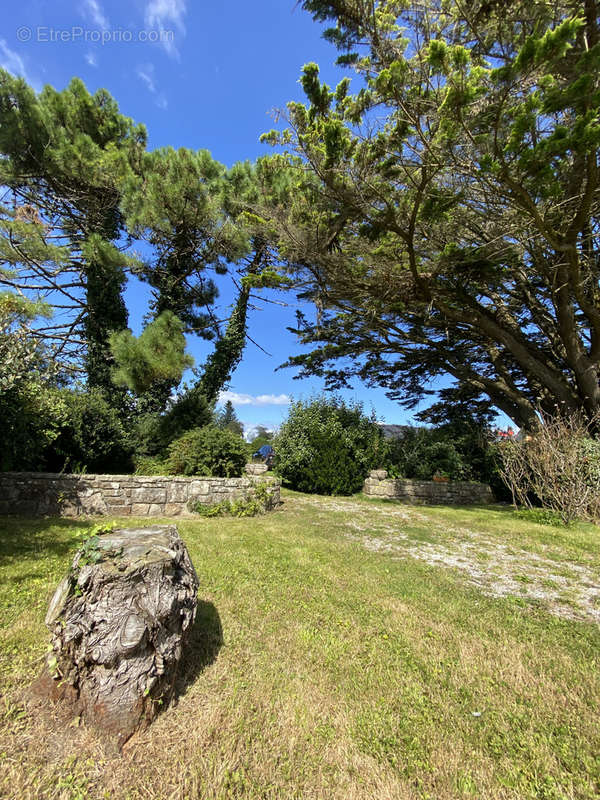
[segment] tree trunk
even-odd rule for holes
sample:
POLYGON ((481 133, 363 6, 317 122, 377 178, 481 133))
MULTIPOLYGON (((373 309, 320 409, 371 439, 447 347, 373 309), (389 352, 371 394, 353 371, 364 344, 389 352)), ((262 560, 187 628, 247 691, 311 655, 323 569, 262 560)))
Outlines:
POLYGON ((44 671, 38 682, 38 691, 66 704, 70 712, 116 736, 119 748, 138 728, 147 726, 158 712, 169 704, 182 651, 196 613, 198 580, 186 548, 174 526, 157 526, 143 529, 122 529, 89 539, 76 555, 69 573, 58 586, 47 613, 46 624, 52 633, 51 648, 44 671))

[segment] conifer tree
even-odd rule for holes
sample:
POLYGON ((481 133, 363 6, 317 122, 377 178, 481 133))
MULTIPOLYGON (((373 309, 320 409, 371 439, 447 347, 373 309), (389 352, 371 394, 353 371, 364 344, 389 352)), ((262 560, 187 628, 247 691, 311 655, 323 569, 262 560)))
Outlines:
POLYGON ((515 0, 510 3, 396 0, 307 0, 302 4, 318 21, 332 24, 324 34, 340 51, 339 63, 353 67, 356 92, 347 77, 333 90, 321 81, 317 64, 305 65, 301 80, 307 102, 288 104, 288 130, 271 132, 265 139, 289 150, 260 164, 266 185, 264 204, 255 206, 305 296, 315 301, 316 316, 300 320, 295 330, 312 351, 290 360, 306 374, 323 375, 332 387, 342 386, 354 376, 385 387, 391 396, 413 407, 432 391, 432 383, 441 377, 454 379, 444 401, 470 398, 471 407, 486 399, 523 427, 536 426, 538 407, 549 415, 583 412, 593 420, 600 410, 600 191, 600 39, 597 3, 590 0, 515 0))
POLYGON ((148 393, 156 383, 170 382, 177 387, 185 369, 193 366, 193 358, 185 353, 186 342, 183 333, 183 324, 172 312, 164 311, 152 322, 147 325, 139 337, 135 337, 129 329, 111 334, 110 339, 111 350, 116 365, 112 377, 114 383, 128 388, 137 395, 148 393))
MULTIPOLYGON (((213 276, 226 274, 233 264, 246 276, 259 276, 268 260, 268 254, 261 237, 252 237, 253 229, 240 215, 244 208, 232 200, 239 192, 242 172, 245 192, 251 192, 253 174, 244 166, 230 173, 206 151, 164 148, 146 154, 141 175, 131 175, 125 186, 122 208, 132 235, 145 239, 153 247, 153 257, 147 260, 139 270, 139 276, 152 287, 151 317, 167 311, 173 312, 183 322, 185 333, 197 335, 208 340, 216 339, 215 346, 202 368, 197 371, 198 381, 182 396, 182 402, 192 402, 192 395, 203 395, 212 406, 241 359, 246 342, 248 305, 252 284, 243 280, 223 334, 213 309, 218 290, 213 276)), ((174 387, 170 380, 154 384, 144 401, 147 408, 162 410, 174 387)))
POLYGON ((47 85, 38 96, 23 80, 1 70, 0 77, 0 183, 9 190, 15 206, 30 207, 54 238, 69 247, 71 263, 65 275, 60 266, 48 269, 44 261, 28 257, 23 259, 23 282, 48 293, 57 291, 68 298, 73 317, 66 330, 55 329, 56 349, 64 348, 68 340, 81 335, 84 346, 84 360, 88 385, 103 389, 111 399, 116 395, 110 379, 111 359, 108 341, 111 331, 125 329, 128 315, 121 294, 129 261, 118 245, 123 229, 123 219, 119 209, 120 186, 132 168, 138 168, 145 145, 145 129, 120 114, 116 103, 104 89, 91 95, 80 80, 75 79, 61 93, 47 85))

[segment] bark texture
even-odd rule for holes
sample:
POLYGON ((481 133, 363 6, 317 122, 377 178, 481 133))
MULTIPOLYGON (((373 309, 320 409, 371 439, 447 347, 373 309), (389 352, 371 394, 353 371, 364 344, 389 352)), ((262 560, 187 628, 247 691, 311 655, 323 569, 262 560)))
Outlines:
POLYGON ((178 665, 196 612, 198 580, 186 548, 174 526, 156 526, 143 529, 121 529, 90 539, 76 555, 69 573, 59 585, 49 606, 46 623, 52 633, 51 647, 40 683, 43 692, 56 701, 67 703, 71 712, 80 715, 88 722, 116 736, 119 747, 139 728, 147 726, 161 709, 167 706, 172 696, 178 665))

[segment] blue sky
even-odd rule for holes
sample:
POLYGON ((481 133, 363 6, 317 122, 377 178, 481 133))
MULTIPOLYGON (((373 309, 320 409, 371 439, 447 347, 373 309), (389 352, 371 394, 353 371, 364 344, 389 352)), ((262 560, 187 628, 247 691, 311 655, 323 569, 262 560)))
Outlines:
MULTIPOLYGON (((334 65, 336 53, 321 37, 321 28, 292 0, 231 0, 225 3, 184 0, 56 0, 52 4, 38 0, 23 0, 5 5, 0 31, 0 64, 11 72, 23 75, 37 90, 47 82, 61 90, 74 75, 82 78, 91 91, 105 87, 117 100, 122 112, 148 127, 150 148, 168 145, 211 150, 212 156, 229 166, 237 160, 254 159, 268 150, 259 141, 260 134, 274 126, 272 112, 290 100, 303 98, 298 82, 302 65, 313 60, 320 65, 323 78, 334 85, 343 75, 334 65)), ((250 315, 250 334, 268 355, 249 342, 243 362, 234 373, 228 395, 247 427, 256 424, 276 425, 286 416, 289 397, 306 396, 323 388, 320 379, 293 380, 293 370, 274 371, 289 355, 301 351, 294 337, 285 328, 293 324, 296 299, 289 294, 276 297, 288 307, 260 302, 250 315)), ((410 417, 401 407, 387 399, 383 391, 358 385, 343 395, 363 401, 367 410, 374 408, 379 418, 390 423, 405 423, 410 417)), ((138 332, 148 301, 147 287, 131 282, 126 295, 133 332, 138 332)), ((189 348, 198 365, 204 361, 212 345, 191 339, 189 348)), ((233 295, 228 278, 221 283, 222 318, 233 295)))

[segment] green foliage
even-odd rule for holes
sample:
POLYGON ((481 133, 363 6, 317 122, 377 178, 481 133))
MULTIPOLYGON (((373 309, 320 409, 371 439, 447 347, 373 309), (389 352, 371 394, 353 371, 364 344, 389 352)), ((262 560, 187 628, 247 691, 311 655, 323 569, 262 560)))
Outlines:
POLYGON ((421 427, 406 429, 401 437, 388 441, 389 452, 386 467, 392 476, 425 480, 431 480, 436 473, 454 480, 468 480, 488 483, 492 481, 497 471, 494 448, 490 445, 487 431, 475 423, 465 420, 430 428, 421 427))
POLYGON ((206 397, 208 402, 212 404, 216 402, 220 391, 225 388, 235 368, 241 360, 246 341, 248 300, 250 293, 250 286, 242 286, 226 328, 225 334, 217 340, 215 348, 200 371, 200 378, 196 385, 198 391, 206 397))
POLYGON ((55 387, 57 367, 49 361, 47 351, 34 335, 34 322, 41 316, 45 317, 49 315, 48 305, 27 299, 13 292, 0 292, 0 417, 2 421, 2 447, 0 451, 0 470, 36 470, 44 468, 48 451, 56 440, 66 419, 68 409, 55 387))
POLYGON ((199 515, 207 518, 225 516, 240 517, 249 517, 256 516, 263 513, 269 508, 270 500, 267 483, 262 482, 255 485, 250 495, 233 500, 226 500, 216 504, 207 505, 197 502, 190 506, 190 510, 199 515))
POLYGON ((244 442, 239 436, 230 431, 207 426, 189 431, 171 443, 168 449, 168 463, 170 474, 199 475, 226 477, 239 477, 242 473, 246 460, 246 451, 244 442))
POLYGON ((122 403, 122 393, 115 391, 110 379, 111 363, 108 341, 109 332, 126 328, 127 314, 122 295, 126 268, 132 261, 115 245, 123 230, 123 220, 118 209, 122 182, 138 165, 145 146, 145 130, 121 114, 115 101, 104 89, 90 95, 81 80, 75 79, 61 92, 47 85, 38 95, 22 80, 0 70, 0 153, 2 157, 1 181, 23 201, 11 222, 7 220, 2 232, 16 233, 24 238, 25 251, 15 258, 10 251, 12 244, 10 235, 1 247, 11 263, 18 263, 23 284, 44 289, 59 306, 77 304, 72 317, 52 331, 56 338, 49 340, 61 358, 72 349, 81 357, 75 342, 83 337, 85 363, 89 386, 104 388, 111 403, 118 406, 122 403), (50 270, 42 268, 46 261, 50 270), (37 232, 38 242, 31 234, 37 232))
POLYGON ((33 377, 23 380, 18 386, 0 393, 0 416, 2 420, 2 447, 0 451, 0 470, 5 471, 35 471, 47 469, 48 464, 48 456, 68 419, 68 407, 64 395, 55 389, 47 387, 41 379, 33 377))
POLYGON ((307 349, 287 362, 305 375, 318 375, 330 389, 347 388, 354 377, 383 387, 391 397, 414 409, 444 377, 455 381, 451 388, 488 401, 522 427, 535 428, 538 404, 546 414, 584 412, 591 418, 600 408, 600 366, 596 345, 600 332, 597 253, 599 248, 600 30, 594 2, 532 2, 421 3, 414 0, 303 0, 302 5, 320 22, 332 22, 324 35, 342 54, 340 61, 354 69, 352 94, 346 78, 334 91, 322 81, 317 64, 304 65, 300 80, 306 100, 287 104, 287 129, 267 133, 264 140, 287 151, 259 161, 261 191, 250 210, 271 234, 284 266, 280 270, 315 307, 314 314, 299 314, 295 331, 307 349))
POLYGON ((136 456, 134 459, 135 474, 145 476, 163 476, 169 474, 169 467, 167 462, 159 457, 153 456, 136 456))
POLYGON ((562 527, 564 524, 559 513, 558 513, 546 508, 526 508, 515 511, 515 515, 521 519, 525 520, 532 523, 557 527, 562 527))
POLYGON ((213 422, 213 413, 204 396, 193 389, 185 388, 163 413, 155 411, 145 411, 143 405, 141 412, 132 420, 127 435, 131 450, 136 453, 136 460, 145 457, 157 457, 162 461, 166 456, 166 452, 169 445, 188 431, 208 425, 213 422))
POLYGON ((86 367, 88 386, 105 390, 113 405, 121 405, 122 392, 116 392, 111 376, 112 358, 110 350, 110 337, 115 332, 126 328, 128 315, 122 294, 126 282, 125 269, 126 259, 112 243, 106 241, 98 234, 92 234, 82 246, 82 252, 85 260, 86 310, 84 329, 87 343, 86 358, 86 367))
POLYGON ((212 407, 207 401, 206 397, 194 388, 186 388, 176 399, 163 415, 158 418, 158 447, 163 449, 174 440, 182 436, 185 432, 211 424, 214 417, 212 407))
POLYGON ((216 424, 218 428, 229 430, 241 436, 243 435, 243 425, 238 419, 233 405, 231 401, 227 400, 224 407, 216 416, 216 424))
POLYGON ((181 321, 171 311, 164 311, 155 320, 147 325, 139 337, 135 337, 130 330, 113 333, 110 337, 110 347, 116 366, 112 376, 114 383, 128 388, 135 394, 140 395, 150 390, 157 381, 168 381, 177 385, 181 380, 184 370, 193 365, 193 358, 185 353, 186 344, 181 321))
POLYGON ((49 317, 51 313, 47 305, 38 301, 34 301, 13 292, 3 291, 0 294, 0 392, 5 392, 16 388, 24 382, 39 379, 43 372, 47 380, 52 371, 43 348, 34 336, 31 324, 36 319, 49 317))
POLYGON ((450 441, 433 440, 428 431, 416 430, 405 435, 402 439, 390 444, 390 463, 388 471, 392 477, 402 477, 423 480, 431 480, 434 475, 440 475, 455 480, 464 480, 468 478, 468 468, 454 444, 450 441))
POLYGON ((225 215, 223 209, 226 186, 225 167, 213 159, 207 150, 196 151, 167 147, 145 154, 142 171, 137 175, 132 175, 126 183, 122 205, 130 230, 137 236, 145 238, 155 250, 156 258, 140 267, 139 274, 153 289, 152 313, 159 315, 164 311, 172 311, 184 324, 185 330, 211 339, 213 326, 211 316, 206 310, 217 296, 216 284, 206 273, 209 268, 224 274, 228 260, 234 263, 251 249, 245 231, 237 227, 231 218, 225 215))
POLYGON ((347 495, 359 491, 370 469, 381 466, 385 458, 386 448, 380 429, 375 420, 366 416, 360 403, 346 403, 339 398, 322 396, 313 398, 307 402, 299 401, 292 404, 287 420, 283 424, 273 442, 276 453, 276 468, 285 484, 299 491, 336 495, 347 495))
POLYGON ((121 413, 110 404, 102 392, 96 388, 85 391, 61 390, 57 393, 66 410, 63 423, 46 456, 48 470, 74 472, 85 470, 91 473, 112 473, 129 472, 131 468, 131 452, 127 442, 125 429, 126 423, 121 413))

